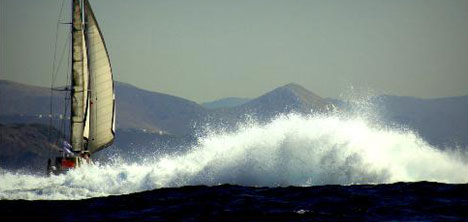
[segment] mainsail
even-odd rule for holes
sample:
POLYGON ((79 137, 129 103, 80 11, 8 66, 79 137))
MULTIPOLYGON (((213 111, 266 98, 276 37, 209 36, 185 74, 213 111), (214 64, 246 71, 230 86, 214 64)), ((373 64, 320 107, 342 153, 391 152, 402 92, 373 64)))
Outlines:
POLYGON ((111 65, 103 37, 88 1, 84 0, 83 7, 81 7, 79 0, 73 0, 73 18, 72 27, 73 37, 72 92, 71 144, 74 152, 86 151, 94 153, 112 144, 115 133, 115 99, 114 88, 111 65), (84 22, 81 15, 84 14, 84 22), (81 8, 85 9, 83 14, 81 8))
POLYGON ((85 116, 87 101, 87 95, 88 89, 85 79, 88 79, 84 72, 85 71, 84 62, 85 48, 86 50, 83 32, 82 14, 79 0, 73 0, 72 21, 72 63, 71 102, 72 106, 71 113, 71 134, 70 143, 72 146, 72 150, 76 152, 84 150, 83 138, 85 122, 85 116))

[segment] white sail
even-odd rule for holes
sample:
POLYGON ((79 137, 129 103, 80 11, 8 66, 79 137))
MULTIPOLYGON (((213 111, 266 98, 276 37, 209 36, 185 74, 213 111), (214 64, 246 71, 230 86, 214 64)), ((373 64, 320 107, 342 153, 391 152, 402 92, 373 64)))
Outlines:
POLYGON ((85 35, 87 50, 87 60, 89 76, 89 113, 87 118, 89 118, 89 135, 87 149, 90 153, 94 153, 112 144, 115 133, 115 99, 114 88, 111 65, 103 37, 88 1, 85 0, 85 35))

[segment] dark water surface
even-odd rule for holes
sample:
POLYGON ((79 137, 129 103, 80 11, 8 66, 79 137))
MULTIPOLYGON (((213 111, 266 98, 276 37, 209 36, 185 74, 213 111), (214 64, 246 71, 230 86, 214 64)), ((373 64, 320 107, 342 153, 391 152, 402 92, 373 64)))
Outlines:
POLYGON ((18 200, 0 200, 1 221, 22 221, 28 219, 47 221, 207 221, 468 221, 468 184, 444 184, 428 182, 417 183, 400 183, 384 185, 362 185, 342 186, 336 185, 305 187, 258 188, 229 185, 223 185, 211 187, 203 186, 192 186, 177 188, 166 188, 126 195, 105 197, 80 200, 53 201, 47 200, 34 201, 18 200))

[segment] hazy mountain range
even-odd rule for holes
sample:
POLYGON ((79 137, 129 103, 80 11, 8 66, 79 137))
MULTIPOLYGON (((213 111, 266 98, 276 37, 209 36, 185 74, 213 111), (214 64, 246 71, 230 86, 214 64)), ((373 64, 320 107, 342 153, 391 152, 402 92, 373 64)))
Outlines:
MULTIPOLYGON (((105 150, 100 155, 105 156, 117 151, 134 153, 163 152, 172 152, 186 144, 196 141, 194 134, 207 123, 212 127, 223 126, 223 128, 230 127, 247 118, 253 118, 259 121, 267 121, 280 113, 299 112, 297 113, 327 112, 336 108, 343 112, 352 108, 350 103, 334 99, 324 99, 297 84, 290 84, 276 88, 257 98, 252 99, 238 98, 227 98, 200 105, 192 101, 169 95, 140 89, 128 84, 117 82, 115 86, 117 102, 117 135, 112 152, 105 150)), ((26 161, 32 166, 41 167, 45 157, 39 150, 57 149, 46 139, 50 132, 47 126, 50 120, 49 114, 52 107, 53 113, 52 118, 53 132, 67 127, 59 122, 68 123, 67 116, 59 116, 69 109, 64 107, 68 103, 64 98, 64 91, 55 91, 52 95, 48 88, 27 85, 8 81, 0 80, 0 122, 1 126, 0 137, 0 167, 12 168, 12 159, 18 163, 26 161), (52 106, 49 104, 52 97, 52 106), (59 121, 61 117, 64 121, 59 121)), ((402 125, 416 131, 427 141, 440 147, 458 145, 462 147, 468 147, 468 96, 436 99, 420 99, 407 97, 385 96, 374 97, 371 102, 376 106, 381 117, 385 123, 402 125)))
POLYGON ((0 168, 7 169, 24 169, 30 171, 34 171, 41 170, 45 173, 46 160, 52 152, 56 153, 59 148, 53 143, 56 141, 49 141, 49 135, 56 137, 60 137, 60 132, 43 124, 30 124, 26 125, 22 124, 14 124, 6 125, 0 124, 0 168))
MULTIPOLYGON (((275 89, 255 99, 250 100, 238 106, 231 106, 232 103, 228 103, 224 106, 220 106, 216 109, 207 108, 192 101, 170 95, 144 90, 125 83, 116 82, 115 86, 117 113, 117 129, 139 129, 160 134, 183 135, 190 135, 200 123, 213 122, 224 120, 236 121, 246 115, 256 116, 260 119, 268 119, 279 113, 288 112, 294 110, 298 112, 310 112, 310 110, 324 111, 328 103, 299 85, 289 84, 275 89)), ((5 123, 48 123, 48 116, 50 112, 50 100, 51 94, 48 88, 27 85, 3 80, 0 84, 0 122, 5 123)), ((60 114, 68 113, 64 109, 65 100, 64 91, 53 91, 52 100, 53 120, 60 118, 60 114)))
MULTIPOLYGON (((98 156, 108 156, 114 153, 139 153, 160 152, 170 153, 189 147, 185 144, 196 142, 194 135, 198 130, 202 130, 207 122, 212 127, 233 125, 247 116, 258 116, 260 120, 267 120, 280 113, 293 110, 300 112, 310 112, 310 110, 326 110, 326 104, 317 96, 298 85, 290 84, 276 89, 264 95, 240 105, 230 107, 226 104, 216 109, 207 108, 192 101, 170 95, 143 90, 124 83, 116 82, 115 87, 117 112, 116 139, 112 149, 106 149, 100 152, 98 156)), ((17 167, 27 162, 28 168, 43 171, 48 154, 56 150, 52 142, 47 140, 49 136, 48 123, 52 122, 53 130, 60 129, 67 135, 68 116, 63 114, 69 112, 68 101, 65 100, 65 91, 55 91, 51 94, 48 88, 27 85, 9 81, 0 80, 0 124, 3 124, 0 133, 0 167, 15 168, 13 163, 17 162, 17 167), (50 119, 49 115, 51 108, 53 112, 50 119), (37 150, 47 150, 42 153, 37 150)))
POLYGON ((209 102, 202 103, 201 105, 206 108, 211 109, 226 108, 238 106, 243 104, 249 101, 251 99, 246 98, 230 97, 226 98, 224 98, 217 100, 209 102))
POLYGON ((382 119, 388 123, 394 123, 406 126, 418 133, 428 142, 441 148, 459 146, 463 148, 468 147, 468 96, 455 97, 431 99, 421 99, 408 97, 390 96, 385 95, 374 98, 374 105, 379 108, 379 112, 382 119))

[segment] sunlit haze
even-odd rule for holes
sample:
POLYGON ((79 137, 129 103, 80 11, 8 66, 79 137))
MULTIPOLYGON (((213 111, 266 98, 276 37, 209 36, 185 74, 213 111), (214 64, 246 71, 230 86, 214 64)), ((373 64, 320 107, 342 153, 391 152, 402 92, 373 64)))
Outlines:
MULTIPOLYGON (((265 0, 251 1, 242 0, 238 1, 210 0, 201 1, 109 0, 92 0, 91 4, 106 40, 116 80, 129 83, 141 88, 182 97, 199 102, 203 102, 230 96, 254 98, 280 85, 295 82, 323 97, 338 97, 351 86, 381 93, 427 98, 468 95, 468 1, 462 0, 396 0, 314 1, 310 0, 284 1, 265 0)), ((62 0, 0 0, 0 78, 35 85, 50 86, 55 40, 57 22, 62 4, 62 0)), ((61 57, 64 47, 69 25, 63 24, 58 28, 57 61, 61 57)), ((67 66, 65 56, 55 85, 64 85, 67 66)), ((69 22, 70 1, 66 1, 60 22, 69 22)))

